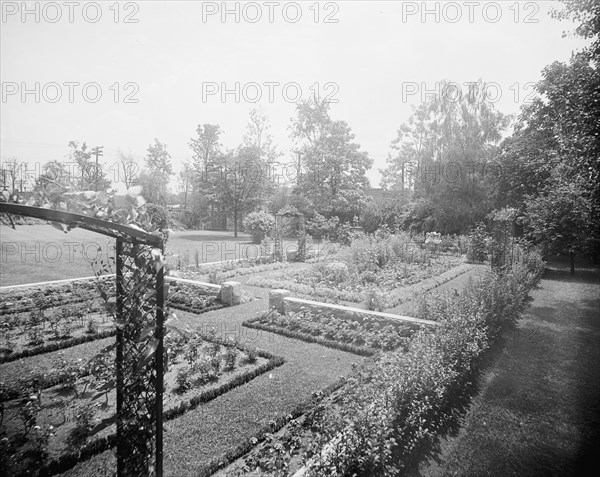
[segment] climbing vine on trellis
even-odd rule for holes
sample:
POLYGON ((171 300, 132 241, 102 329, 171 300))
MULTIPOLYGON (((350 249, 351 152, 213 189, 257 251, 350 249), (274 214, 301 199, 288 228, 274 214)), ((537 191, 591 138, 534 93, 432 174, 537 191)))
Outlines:
POLYGON ((24 205, 8 204, 4 196, 0 197, 0 220, 14 227, 10 213, 46 219, 65 233, 76 226, 116 238, 116 296, 111 296, 100 276, 110 270, 110 264, 101 261, 95 271, 99 291, 115 321, 117 342, 101 351, 101 355, 115 353, 116 377, 97 390, 96 399, 116 389, 117 409, 116 415, 104 420, 95 427, 94 434, 115 423, 117 428, 117 472, 118 476, 141 475, 162 475, 162 400, 164 367, 162 347, 165 330, 164 320, 167 314, 164 305, 167 289, 164 279, 163 237, 161 231, 146 232, 153 229, 138 187, 131 188, 127 194, 110 196, 103 192, 66 192, 51 188, 39 191, 24 205))
POLYGON ((514 246, 515 224, 517 213, 516 209, 510 208, 505 208, 494 212, 490 215, 491 221, 491 265, 493 270, 501 271, 512 268, 514 246))

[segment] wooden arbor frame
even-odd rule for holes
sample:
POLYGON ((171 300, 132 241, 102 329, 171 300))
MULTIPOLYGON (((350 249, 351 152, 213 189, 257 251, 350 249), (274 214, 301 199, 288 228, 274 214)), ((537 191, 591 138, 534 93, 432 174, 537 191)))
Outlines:
POLYGON ((154 475, 161 477, 163 473, 163 387, 164 289, 164 271, 162 267, 140 268, 141 257, 151 258, 153 247, 165 252, 162 238, 131 227, 98 219, 84 215, 56 210, 0 202, 0 212, 36 218, 67 225, 67 230, 77 227, 116 239, 116 311, 117 325, 116 329, 117 457, 117 476, 142 475, 154 475), (143 332, 147 333, 148 327, 153 328, 153 339, 156 346, 152 366, 140 367, 135 364, 142 362, 147 348, 141 345, 143 332), (136 292, 140 291, 140 284, 145 287, 154 286, 154 296, 144 296, 136 292))

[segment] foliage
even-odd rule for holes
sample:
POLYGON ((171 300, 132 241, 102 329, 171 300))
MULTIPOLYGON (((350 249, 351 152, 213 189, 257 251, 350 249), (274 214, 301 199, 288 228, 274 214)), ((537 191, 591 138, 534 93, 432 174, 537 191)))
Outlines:
POLYGON ((102 168, 102 165, 92 160, 93 150, 89 149, 84 141, 80 148, 78 141, 70 141, 69 144, 70 151, 69 156, 77 165, 77 171, 69 171, 70 181, 73 186, 78 190, 82 191, 91 190, 106 191, 110 189, 111 185, 111 181, 107 178, 106 173, 102 168))
POLYGON ((337 317, 333 314, 328 314, 306 310, 301 310, 297 312, 290 312, 285 315, 278 314, 274 309, 260 316, 243 323, 247 325, 267 325, 272 332, 281 329, 292 332, 297 332, 299 336, 305 335, 323 338, 325 342, 337 342, 354 346, 359 348, 392 350, 404 345, 414 332, 413 328, 407 324, 388 322, 364 315, 360 316, 355 319, 346 319, 337 317))
POLYGON ((489 235, 483 222, 480 222, 471 232, 469 235, 467 254, 467 260, 471 262, 483 262, 487 260, 488 254, 487 244, 489 240, 489 235))
POLYGON ((244 219, 244 230, 252 235, 253 243, 260 244, 271 231, 275 225, 275 220, 271 214, 262 211, 260 212, 253 212, 247 215, 244 219))
POLYGON ((196 175, 195 190, 200 191, 209 203, 218 204, 219 210, 232 218, 234 225, 234 234, 237 238, 239 222, 244 215, 263 205, 267 197, 274 190, 270 175, 271 163, 277 155, 271 145, 266 131, 267 127, 266 118, 261 112, 252 111, 250 115, 249 131, 243 144, 239 145, 235 150, 223 151, 219 142, 221 131, 218 125, 206 124, 197 128, 198 139, 192 139, 189 145, 194 152, 196 175))
POLYGON ((535 243, 543 245, 546 252, 552 254, 569 254, 572 258, 577 253, 586 252, 590 253, 598 244, 597 238, 593 236, 592 225, 592 207, 589 197, 583 187, 576 183, 563 183, 551 188, 545 193, 528 201, 526 215, 527 237, 535 243))
POLYGON ((365 294, 365 298, 366 306, 367 310, 375 311, 379 311, 381 312, 388 308, 385 293, 378 289, 374 287, 367 290, 365 294))
POLYGON ((509 118, 494 109, 493 105, 486 97, 487 87, 484 82, 471 83, 465 94, 456 89, 455 83, 445 82, 440 83, 440 92, 431 100, 415 108, 408 122, 400 126, 397 137, 391 143, 396 155, 388 157, 388 167, 382 171, 384 188, 402 194, 412 191, 412 200, 404 210, 403 226, 418 231, 439 231, 443 233, 464 233, 475 221, 483 219, 490 207, 492 184, 487 181, 485 175, 486 163, 496 150, 495 144, 501 139, 501 133, 508 125, 509 118))
MULTIPOLYGON (((513 138, 504 142, 501 158, 503 180, 499 192, 499 197, 506 197, 509 205, 526 210, 531 208, 533 229, 529 235, 538 239, 543 235, 544 219, 547 219, 547 235, 554 238, 546 242, 549 248, 561 253, 582 252, 591 258, 596 257, 600 238, 600 177, 600 168, 597 159, 600 149, 600 138, 597 133, 597 123, 600 116, 600 75, 596 65, 591 64, 588 52, 574 54, 569 63, 555 62, 543 70, 543 77, 536 85, 537 97, 529 104, 523 107, 513 138), (564 220, 577 228, 565 234, 557 229, 558 214, 563 214, 570 203, 574 208, 574 212, 564 220)), ((580 19, 595 18, 597 35, 597 11, 595 17, 579 16, 577 9, 593 11, 585 2, 568 2, 567 17, 573 14, 580 19)), ((594 24, 592 20, 585 29, 594 24)))
POLYGON ((308 269, 276 272, 251 277, 247 283, 251 285, 274 288, 282 288, 314 298, 321 297, 330 302, 343 301, 360 302, 365 300, 365 294, 374 286, 384 293, 387 306, 393 307, 405 301, 412 291, 411 286, 416 286, 419 282, 429 279, 433 280, 428 286, 438 286, 440 280, 448 279, 466 270, 456 266, 463 260, 459 257, 436 256, 433 260, 430 251, 422 250, 414 243, 410 241, 410 236, 401 234, 388 236, 356 238, 349 247, 343 247, 333 255, 319 258, 308 269), (451 273, 443 278, 446 273, 451 273))
POLYGON ((386 227, 391 231, 398 232, 404 227, 410 228, 411 223, 407 219, 407 213, 411 211, 410 198, 410 191, 406 190, 394 190, 392 197, 386 197, 381 200, 375 200, 371 201, 362 209, 360 214, 359 223, 365 233, 374 233, 381 227, 386 227))
POLYGON ((169 236, 170 221, 166 208, 160 205, 153 203, 146 203, 146 210, 149 216, 152 225, 154 229, 159 230, 163 239, 165 245, 167 241, 169 236))
POLYGON ((226 350, 224 357, 224 370, 227 371, 232 371, 234 368, 236 363, 237 355, 238 354, 234 346, 229 346, 226 350))
MULTIPOLYGON (((552 16, 560 20, 570 20, 580 22, 575 30, 575 34, 580 37, 594 40, 592 44, 583 51, 587 56, 598 64, 600 60, 600 6, 593 0, 561 0, 564 5, 564 9, 560 10, 553 9, 551 12, 552 16)), ((564 37, 568 33, 563 33, 564 37)))
POLYGON ((272 458, 265 457, 258 462, 261 471, 273 465, 275 459, 283 459, 278 468, 285 468, 292 457, 300 455, 307 470, 306 475, 367 475, 374 476, 411 474, 416 471, 419 462, 451 424, 455 423, 473 391, 472 383, 484 353, 506 328, 511 326, 525 307, 527 293, 540 277, 541 260, 538 254, 518 247, 518 258, 512 270, 502 275, 489 274, 478 284, 459 294, 443 297, 427 313, 440 324, 436 332, 418 331, 403 351, 383 354, 347 382, 339 399, 321 405, 306 427, 292 429, 285 440, 299 443, 288 453, 276 452, 282 445, 277 438, 261 455, 271 452, 272 458))
POLYGON ((329 116, 329 103, 316 98, 299 103, 296 108, 297 114, 291 124, 292 136, 297 146, 297 151, 301 158, 301 174, 297 179, 297 192, 309 200, 312 209, 326 216, 338 216, 347 221, 357 214, 365 201, 364 189, 368 186, 367 171, 373 162, 365 151, 360 151, 360 146, 353 141, 355 136, 346 122, 332 120, 329 116))
POLYGON ((311 235, 315 239, 321 239, 328 238, 333 235, 333 231, 339 222, 339 218, 335 216, 328 220, 322 215, 317 212, 315 212, 312 217, 307 220, 306 225, 306 229, 307 233, 311 235))

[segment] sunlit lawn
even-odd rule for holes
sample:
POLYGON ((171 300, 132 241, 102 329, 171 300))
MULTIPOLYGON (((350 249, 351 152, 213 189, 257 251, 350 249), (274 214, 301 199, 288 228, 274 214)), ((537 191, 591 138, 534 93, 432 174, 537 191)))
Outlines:
MULTIPOLYGON (((1 224, 0 229, 0 286, 82 277, 94 276, 92 264, 96 259, 108 260, 113 254, 115 239, 80 229, 75 229, 66 234, 48 225, 21 225, 13 229, 1 224)), ((195 231, 176 231, 171 234, 166 247, 168 261, 173 264, 177 264, 177 254, 181 257, 186 265, 195 265, 197 261, 201 263, 257 256, 260 252, 259 246, 252 244, 249 236, 241 233, 236 239, 231 232, 195 231)))

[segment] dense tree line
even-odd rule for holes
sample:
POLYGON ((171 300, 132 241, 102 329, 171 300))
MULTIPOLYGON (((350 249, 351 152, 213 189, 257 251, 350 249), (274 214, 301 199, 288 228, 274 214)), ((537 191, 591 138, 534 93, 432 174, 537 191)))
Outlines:
MULTIPOLYGON (((179 194, 175 194, 167 187, 174 173, 167 145, 156 139, 148 148, 143 167, 132 154, 120 154, 120 180, 127 187, 142 185, 146 200, 160 208, 173 203, 183 204, 182 222, 188 227, 226 227, 228 220, 236 235, 245 215, 258 209, 274 213, 291 204, 305 215, 317 230, 327 224, 360 223, 369 233, 381 226, 417 232, 465 233, 489 217, 492 211, 507 207, 514 208, 528 238, 544 246, 547 253, 582 254, 597 258, 600 247, 600 135, 597 130, 600 118, 600 6, 592 0, 563 0, 564 6, 551 14, 559 20, 576 20, 575 34, 592 40, 589 47, 573 54, 569 62, 556 62, 543 69, 533 102, 524 105, 518 118, 509 117, 496 110, 487 96, 487 84, 482 80, 472 83, 463 91, 450 81, 441 83, 438 95, 414 108, 408 120, 400 125, 382 174, 383 200, 371 200, 367 173, 374 161, 360 147, 347 121, 331 119, 329 104, 317 97, 299 103, 289 128, 294 147, 287 162, 272 142, 267 115, 261 109, 250 110, 246 133, 236 148, 227 149, 221 144, 223 132, 218 124, 200 123, 189 143, 191 157, 178 173, 179 194), (507 130, 514 121, 512 134, 507 130)), ((97 168, 91 151, 84 142, 71 141, 69 156, 76 169, 69 170, 59 161, 50 161, 33 184, 35 194, 53 197, 74 190, 94 190, 109 192, 115 186, 102 168, 97 168)), ((18 162, 14 159, 3 164, 3 186, 13 192, 18 190, 18 162)))

